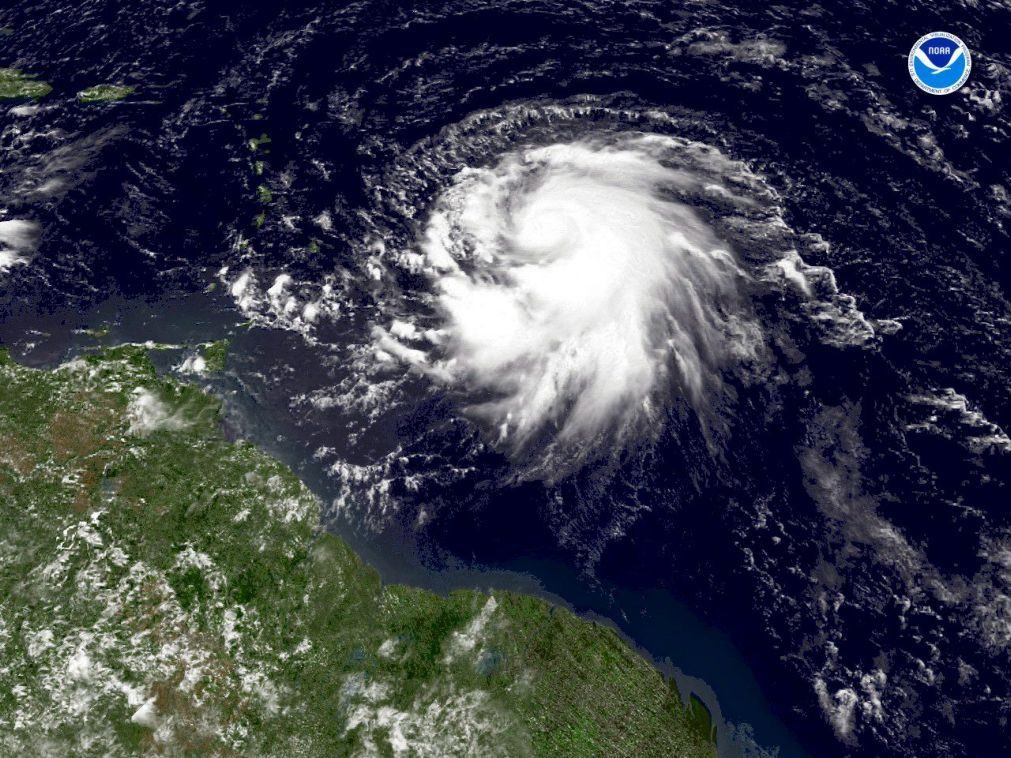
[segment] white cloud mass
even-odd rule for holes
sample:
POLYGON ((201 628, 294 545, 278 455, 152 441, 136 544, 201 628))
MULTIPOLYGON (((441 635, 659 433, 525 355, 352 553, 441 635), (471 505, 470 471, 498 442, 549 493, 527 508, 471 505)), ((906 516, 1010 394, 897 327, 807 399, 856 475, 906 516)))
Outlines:
POLYGON ((467 390, 475 399, 466 412, 494 426, 499 442, 516 452, 547 435, 553 448, 568 448, 606 434, 623 434, 652 407, 655 390, 673 381, 697 408, 718 381, 718 368, 731 352, 731 333, 741 334, 734 316, 742 273, 733 256, 696 212, 677 198, 679 192, 697 189, 700 181, 689 172, 669 167, 662 159, 676 144, 673 139, 640 135, 609 147, 586 142, 559 144, 511 153, 493 168, 464 169, 437 202, 420 245, 444 321, 438 358, 398 342, 400 335, 378 330, 380 347, 433 375, 467 390))

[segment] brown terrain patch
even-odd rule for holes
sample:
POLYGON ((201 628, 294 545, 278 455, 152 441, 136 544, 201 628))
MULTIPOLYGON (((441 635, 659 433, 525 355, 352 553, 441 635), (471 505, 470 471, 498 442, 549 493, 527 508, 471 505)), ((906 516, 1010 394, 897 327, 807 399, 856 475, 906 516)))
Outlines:
POLYGON ((35 468, 37 457, 23 447, 21 441, 13 437, 0 437, 0 472, 5 466, 13 469, 21 478, 30 475, 35 468))
POLYGON ((67 412, 61 409, 55 413, 50 423, 50 436, 57 458, 62 460, 89 455, 103 448, 107 448, 116 444, 110 433, 123 416, 113 399, 90 393, 80 395, 73 400, 72 407, 83 401, 84 409, 67 412))
POLYGON ((84 405, 80 410, 68 412, 61 410, 56 412, 50 422, 50 437, 55 459, 61 463, 76 462, 81 466, 79 482, 77 486, 73 506, 75 512, 85 512, 101 504, 100 485, 106 465, 114 458, 118 445, 112 432, 122 420, 122 411, 114 399, 91 393, 81 393, 74 399, 73 406, 84 405))

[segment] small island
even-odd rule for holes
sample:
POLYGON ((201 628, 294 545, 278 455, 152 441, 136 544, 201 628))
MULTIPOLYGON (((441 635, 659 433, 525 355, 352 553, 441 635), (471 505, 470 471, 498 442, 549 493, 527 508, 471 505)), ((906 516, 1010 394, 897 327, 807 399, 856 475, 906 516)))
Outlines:
POLYGON ((0 68, 0 100, 21 99, 37 99, 49 94, 52 90, 51 85, 32 76, 15 69, 7 68, 0 68))
POLYGON ((136 90, 131 86, 105 84, 90 87, 77 93, 77 99, 81 102, 87 103, 116 101, 124 99, 130 95, 136 90))

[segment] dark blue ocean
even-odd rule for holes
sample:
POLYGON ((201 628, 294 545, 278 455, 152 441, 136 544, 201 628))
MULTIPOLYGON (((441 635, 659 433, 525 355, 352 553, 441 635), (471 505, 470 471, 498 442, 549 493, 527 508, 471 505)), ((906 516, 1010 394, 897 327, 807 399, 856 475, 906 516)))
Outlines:
POLYGON ((154 355, 168 373, 203 340, 230 339, 226 372, 193 378, 224 398, 226 433, 252 440, 298 472, 326 503, 326 526, 345 537, 387 579, 446 591, 463 585, 538 593, 612 625, 687 691, 698 692, 717 718, 723 754, 951 756, 1011 753, 1011 438, 1011 287, 1010 6, 997 2, 794 4, 685 2, 211 3, 25 1, 0 10, 0 67, 19 68, 54 85, 40 102, 0 101, 0 225, 0 286, 0 343, 27 365, 50 366, 102 345, 150 341, 173 346, 154 355), (445 386, 411 363, 376 364, 376 329, 406 322, 420 330, 444 328, 430 277, 405 262, 461 172, 492 168, 506 156, 549 144, 614 145, 635 132, 707 146, 691 164, 674 155, 659 162, 739 194, 739 203, 679 195, 731 250, 741 269, 740 299, 761 345, 761 359, 713 368, 722 393, 700 412, 677 386, 663 388, 648 433, 549 476, 531 474, 468 409, 476 393, 464 385, 445 386), (938 98, 916 89, 906 70, 910 45, 932 29, 957 33, 972 52, 972 74, 961 91, 938 98), (103 81, 132 85, 135 93, 118 103, 79 104, 76 92, 103 81))

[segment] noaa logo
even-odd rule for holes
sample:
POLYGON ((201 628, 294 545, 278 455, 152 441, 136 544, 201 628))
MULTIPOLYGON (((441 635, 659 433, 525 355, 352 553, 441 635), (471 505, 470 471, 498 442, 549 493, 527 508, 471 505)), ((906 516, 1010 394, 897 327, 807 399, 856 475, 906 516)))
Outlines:
POLYGON ((920 89, 935 95, 944 95, 956 91, 966 82, 971 70, 971 53, 959 38, 946 32, 932 32, 921 37, 913 46, 908 57, 908 70, 914 82, 920 89))

